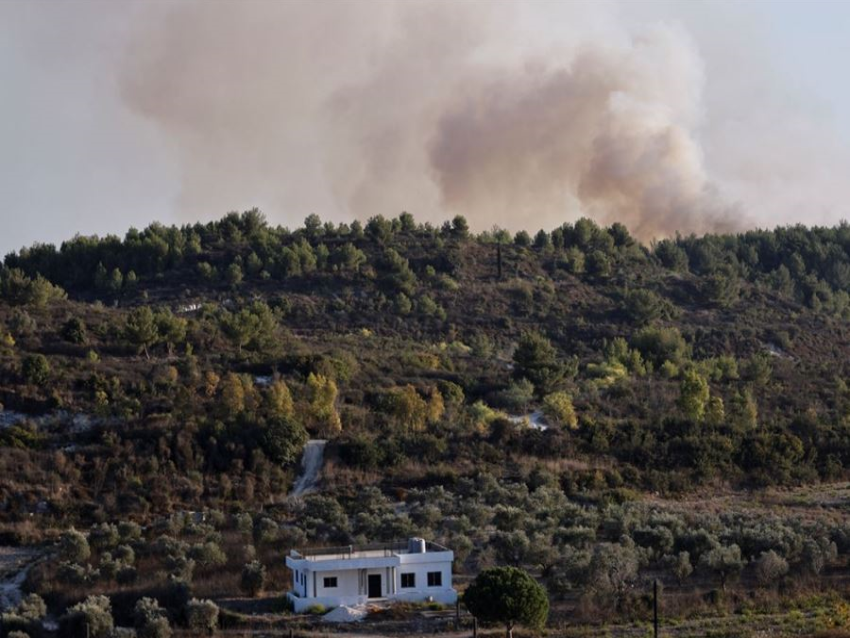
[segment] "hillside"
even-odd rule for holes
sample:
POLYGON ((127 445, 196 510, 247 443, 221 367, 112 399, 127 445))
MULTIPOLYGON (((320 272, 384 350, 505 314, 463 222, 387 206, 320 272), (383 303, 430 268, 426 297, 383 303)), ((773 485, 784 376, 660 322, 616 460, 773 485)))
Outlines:
POLYGON ((727 577, 741 575, 741 587, 760 590, 790 573, 806 576, 783 586, 790 597, 828 572, 843 582, 850 532, 840 505, 806 517, 770 510, 676 508, 671 503, 775 486, 788 488, 847 480, 850 467, 850 227, 777 229, 725 236, 679 237, 644 247, 619 223, 605 229, 586 219, 535 235, 498 231, 473 235, 460 216, 438 228, 417 224, 411 215, 334 226, 311 216, 297 230, 270 227, 257 210, 211 223, 130 231, 124 239, 76 237, 59 246, 37 245, 6 256, 0 275, 0 524, 6 543, 40 544, 76 527, 90 532, 91 555, 44 563, 32 572, 28 587, 46 597, 56 613, 90 593, 111 592, 118 620, 135 597, 165 590, 169 573, 199 598, 233 595, 243 563, 258 558, 269 568, 267 590, 279 592, 290 582, 279 555, 292 546, 429 536, 456 549, 459 580, 492 563, 512 563, 532 569, 568 609, 609 608, 629 619, 647 612, 631 589, 649 575, 664 578, 684 609, 702 607, 695 590, 725 589, 727 577), (307 438, 329 438, 318 495, 287 501, 307 438), (124 580, 104 575, 102 554, 133 546, 124 580), (121 522, 128 528, 98 546, 91 534, 121 522), (781 575, 764 580, 764 564, 776 558, 781 575), (201 525, 185 512, 211 513, 201 525))

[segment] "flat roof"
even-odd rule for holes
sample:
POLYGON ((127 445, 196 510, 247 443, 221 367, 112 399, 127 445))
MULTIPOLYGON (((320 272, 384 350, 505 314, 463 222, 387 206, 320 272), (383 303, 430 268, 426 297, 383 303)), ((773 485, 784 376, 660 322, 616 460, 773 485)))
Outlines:
MULTIPOLYGON (((329 547, 303 549, 290 551, 290 557, 297 560, 320 561, 365 558, 386 558, 402 554, 417 554, 423 552, 411 552, 409 542, 405 542, 329 547)), ((448 548, 430 541, 425 541, 425 553, 448 552, 448 548)))

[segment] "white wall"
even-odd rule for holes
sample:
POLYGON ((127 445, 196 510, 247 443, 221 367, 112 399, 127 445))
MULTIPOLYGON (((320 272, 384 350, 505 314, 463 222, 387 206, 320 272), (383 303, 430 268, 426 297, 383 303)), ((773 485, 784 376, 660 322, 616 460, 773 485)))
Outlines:
POLYGON ((391 559, 386 558, 331 561, 312 565, 307 561, 295 561, 287 556, 287 562, 294 571, 297 564, 301 574, 305 567, 317 567, 321 565, 324 569, 307 571, 306 587, 297 582, 293 588, 294 596, 290 596, 297 613, 317 603, 331 608, 341 605, 356 605, 368 602, 368 574, 379 574, 381 578, 381 597, 414 602, 431 599, 444 604, 454 604, 458 597, 452 586, 452 567, 453 553, 449 551, 418 554, 401 554, 391 559), (401 577, 402 573, 414 573, 416 582, 413 588, 401 588, 401 577), (441 572, 441 586, 429 587, 427 576, 429 572, 441 572), (337 588, 326 588, 323 581, 327 577, 337 577, 337 588), (365 568, 365 575, 361 591, 359 568, 365 568), (391 562, 395 562, 395 569, 386 569, 391 562))
MULTIPOLYGON (((327 571, 315 572, 316 578, 316 597, 339 596, 355 596, 359 594, 358 586, 359 588, 358 574, 357 570, 343 570, 338 571, 327 571), (324 578, 337 577, 337 588, 328 588, 324 587, 324 578)), ((312 573, 311 575, 311 586, 308 596, 313 596, 312 583, 312 573)))
POLYGON ((398 595, 403 595, 406 599, 412 594, 432 595, 438 592, 452 589, 452 583, 451 562, 441 561, 430 562, 403 563, 397 568, 396 583, 396 591, 398 595), (401 588, 401 575, 406 573, 415 573, 415 588, 401 588), (427 575, 430 572, 440 572, 442 576, 441 585, 437 587, 429 587, 427 575))

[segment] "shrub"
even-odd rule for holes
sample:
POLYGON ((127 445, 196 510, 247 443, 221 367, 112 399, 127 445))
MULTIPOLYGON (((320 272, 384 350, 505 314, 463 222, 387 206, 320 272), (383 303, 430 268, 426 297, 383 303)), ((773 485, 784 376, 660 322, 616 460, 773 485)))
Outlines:
POLYGON ((172 634, 171 628, 165 612, 159 605, 158 601, 154 599, 145 597, 138 600, 134 609, 134 624, 137 631, 138 638, 169 638, 172 634))
POLYGON ((205 567, 218 566, 225 564, 227 560, 225 553, 217 543, 210 541, 205 543, 199 543, 192 546, 188 553, 189 557, 196 561, 200 565, 205 567))
POLYGON ((756 563, 755 570, 757 580, 763 586, 765 586, 778 583, 780 579, 788 573, 789 566, 786 560, 774 551, 770 550, 762 553, 756 563))
POLYGON ((64 323, 61 330, 61 335, 64 340, 70 343, 77 344, 85 344, 87 340, 86 327, 84 322, 80 318, 73 317, 64 323))
POLYGON ((43 599, 38 594, 32 593, 24 597, 17 607, 17 613, 24 618, 31 620, 38 620, 44 617, 47 612, 47 608, 43 599))
POLYGON ((90 638, 107 638, 113 630, 114 621, 113 620, 110 600, 104 596, 90 596, 84 601, 79 603, 68 609, 66 614, 60 620, 60 627, 59 634, 64 638, 76 638, 82 636, 90 638))
POLYGON ((265 584, 266 571, 264 566, 258 561, 252 561, 244 566, 241 576, 240 586, 243 592, 244 592, 253 598, 262 591, 265 584))
POLYGON ((547 395, 544 399, 543 411, 548 419, 557 424, 570 429, 575 429, 578 425, 578 421, 571 397, 565 392, 560 391, 547 395))
POLYGON ((40 354, 30 355, 24 358, 21 369, 24 380, 32 385, 43 386, 48 382, 51 370, 51 367, 46 357, 40 354))
POLYGON ((131 521, 123 521, 118 523, 118 533, 122 542, 127 543, 138 540, 142 537, 142 530, 140 525, 131 521))
POLYGON ((84 534, 74 529, 70 529, 62 534, 60 538, 59 547, 60 556, 67 561, 79 563, 88 559, 91 554, 90 546, 84 534))
POLYGON ((700 562, 718 576, 721 586, 724 591, 730 578, 737 576, 742 570, 745 565, 745 561, 742 557, 739 545, 732 545, 730 546, 718 546, 702 555, 700 562))
POLYGON ((185 610, 188 627, 192 630, 199 633, 210 633, 217 629, 219 620, 219 608, 215 603, 209 600, 204 600, 192 599, 187 604, 185 610))

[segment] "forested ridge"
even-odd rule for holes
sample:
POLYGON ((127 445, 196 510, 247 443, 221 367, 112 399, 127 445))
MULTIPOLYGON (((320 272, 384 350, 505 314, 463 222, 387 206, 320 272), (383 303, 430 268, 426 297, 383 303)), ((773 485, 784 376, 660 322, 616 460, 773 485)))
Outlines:
MULTIPOLYGON (((847 479, 850 466, 850 227, 788 227, 737 234, 677 237, 642 246, 620 223, 604 228, 586 219, 534 234, 494 230, 474 235, 460 216, 436 228, 407 215, 336 225, 312 215, 296 230, 273 227, 255 210, 203 224, 130 230, 125 237, 75 237, 58 246, 37 244, 6 256, 0 275, 0 400, 6 411, 0 434, 0 531, 13 543, 40 542, 70 528, 171 520, 168 535, 193 537, 183 548, 152 550, 144 559, 173 574, 268 558, 293 545, 432 536, 455 547, 463 570, 496 562, 536 566, 555 597, 589 586, 597 561, 624 561, 634 578, 644 569, 690 572, 700 566, 721 579, 758 564, 816 574, 850 548, 850 530, 842 520, 788 522, 755 538, 748 518, 687 520, 687 512, 658 512, 643 502, 647 493, 674 500, 744 489, 813 485, 847 479), (330 439, 320 492, 295 507, 286 501, 306 439, 330 439), (213 511, 227 533, 212 540, 180 518, 182 511, 213 511), (253 537, 253 555, 206 556, 204 542, 238 546, 238 533, 253 537)), ((86 558, 77 557, 51 586, 47 571, 33 588, 64 604, 97 590, 102 576, 86 576, 86 558)), ((156 585, 127 572, 122 582, 141 591, 156 585)), ((621 602, 626 581, 604 590, 621 602)), ((282 566, 276 566, 272 581, 283 587, 282 566)))

